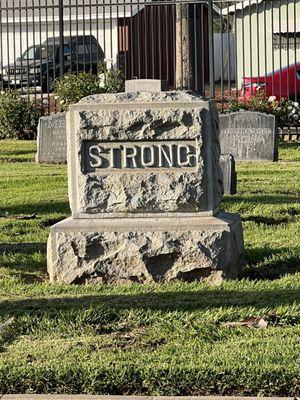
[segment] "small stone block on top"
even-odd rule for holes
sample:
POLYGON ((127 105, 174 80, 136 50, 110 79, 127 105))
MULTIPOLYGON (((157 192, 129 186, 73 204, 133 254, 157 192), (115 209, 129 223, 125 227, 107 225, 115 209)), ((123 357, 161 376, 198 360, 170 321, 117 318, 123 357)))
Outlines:
POLYGON ((164 80, 154 79, 135 79, 131 80, 126 80, 125 83, 125 93, 142 91, 155 92, 167 91, 168 89, 168 81, 164 80))

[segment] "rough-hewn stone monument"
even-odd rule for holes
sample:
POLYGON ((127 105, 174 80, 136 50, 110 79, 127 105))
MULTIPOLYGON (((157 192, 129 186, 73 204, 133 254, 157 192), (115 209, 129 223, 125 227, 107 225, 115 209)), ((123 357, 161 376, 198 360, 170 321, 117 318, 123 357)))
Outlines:
POLYGON ((37 148, 36 161, 39 163, 65 163, 67 160, 66 122, 66 113, 60 113, 45 117, 41 117, 39 121, 37 141, 37 148))
POLYGON ((278 161, 278 143, 276 121, 275 116, 257 112, 245 111, 231 113, 220 115, 220 144, 222 154, 232 154, 236 161, 278 161))
POLYGON ((224 155, 224 154, 220 156, 220 165, 223 176, 223 184, 224 194, 227 195, 232 195, 236 194, 237 190, 237 173, 236 173, 234 157, 232 155, 228 154, 224 155))
POLYGON ((218 280, 224 277, 237 277, 244 256, 243 237, 240 216, 219 211, 222 194, 222 176, 219 164, 218 114, 214 103, 202 101, 199 97, 182 92, 166 92, 156 93, 141 92, 125 94, 111 94, 92 96, 71 107, 68 115, 67 130, 68 146, 69 196, 72 217, 52 226, 48 243, 48 270, 51 281, 71 283, 96 282, 143 282, 203 279, 218 280))

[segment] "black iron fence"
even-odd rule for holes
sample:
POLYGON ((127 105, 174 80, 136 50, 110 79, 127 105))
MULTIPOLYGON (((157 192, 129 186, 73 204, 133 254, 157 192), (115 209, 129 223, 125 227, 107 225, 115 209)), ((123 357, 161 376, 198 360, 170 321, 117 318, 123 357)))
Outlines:
POLYGON ((193 90, 205 97, 217 99, 221 111, 226 110, 230 101, 247 102, 262 92, 267 97, 285 98, 293 100, 296 104, 300 93, 300 0, 238 0, 232 1, 194 0, 0 0, 0 84, 3 89, 13 89, 42 100, 50 112, 57 109, 53 93, 55 82, 59 77, 67 73, 77 74, 84 71, 103 75, 104 83, 107 70, 122 70, 126 79, 145 78, 167 80, 170 89, 193 90))

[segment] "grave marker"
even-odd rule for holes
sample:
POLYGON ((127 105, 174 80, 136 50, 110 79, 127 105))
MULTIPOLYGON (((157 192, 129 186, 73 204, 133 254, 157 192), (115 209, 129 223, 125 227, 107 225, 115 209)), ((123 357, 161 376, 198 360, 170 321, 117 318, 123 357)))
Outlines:
POLYGON ((237 190, 237 176, 235 168, 235 163, 234 158, 231 154, 227 154, 225 155, 221 155, 220 158, 220 166, 222 171, 223 177, 223 181, 224 195, 232 195, 236 194, 237 190))
POLYGON ((236 161, 278 161, 278 143, 276 121, 275 116, 257 112, 247 111, 243 111, 220 115, 220 144, 222 154, 232 154, 236 161))
POLYGON ((182 92, 170 92, 150 93, 139 93, 98 95, 88 97, 70 108, 67 120, 68 149, 69 195, 72 217, 52 226, 48 243, 48 269, 51 281, 71 283, 96 282, 143 282, 203 279, 215 281, 225 277, 234 277, 238 274, 244 255, 242 227, 239 215, 219 212, 222 195, 222 175, 219 164, 220 149, 218 139, 218 115, 214 102, 203 102, 199 97, 182 92))
POLYGON ((66 113, 60 113, 45 117, 41 117, 39 121, 37 141, 37 147, 36 162, 41 163, 65 163, 67 160, 66 128, 66 113))

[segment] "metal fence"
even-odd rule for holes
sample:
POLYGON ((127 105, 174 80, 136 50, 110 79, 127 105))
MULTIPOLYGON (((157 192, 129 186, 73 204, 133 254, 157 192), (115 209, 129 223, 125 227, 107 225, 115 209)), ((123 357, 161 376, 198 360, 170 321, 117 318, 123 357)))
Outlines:
POLYGON ((42 100, 49 113, 56 110, 53 88, 57 78, 67 73, 90 72, 94 74, 102 73, 105 82, 105 73, 111 69, 121 69, 127 79, 141 78, 162 79, 167 81, 170 89, 193 90, 206 97, 217 99, 220 110, 225 111, 230 99, 251 99, 260 88, 266 96, 284 97, 297 101, 300 93, 300 0, 238 0, 232 1, 194 0, 0 0, 0 87, 19 90, 25 95, 30 95, 42 100))

